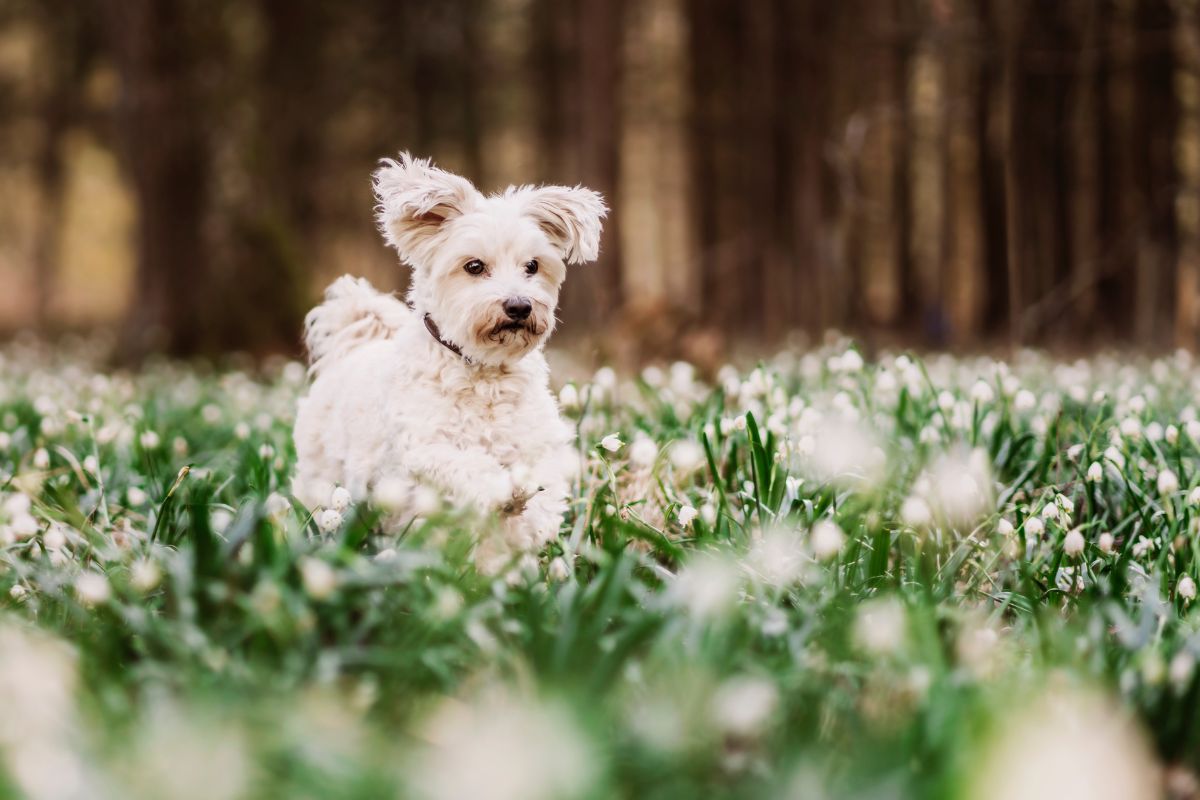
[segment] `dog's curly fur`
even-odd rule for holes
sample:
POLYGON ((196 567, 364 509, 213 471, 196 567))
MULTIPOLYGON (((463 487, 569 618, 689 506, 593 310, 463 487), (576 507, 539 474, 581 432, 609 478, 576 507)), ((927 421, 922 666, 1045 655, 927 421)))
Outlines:
POLYGON ((605 206, 599 194, 581 187, 512 187, 500 194, 483 196, 466 180, 403 153, 398 160, 385 160, 374 176, 378 222, 385 238, 413 270, 408 303, 374 290, 366 280, 343 275, 328 288, 324 302, 307 315, 305 332, 314 383, 300 403, 294 434, 298 463, 293 493, 311 508, 327 505, 334 486, 343 486, 359 501, 386 482, 391 495, 430 486, 452 501, 498 515, 503 521, 503 544, 486 547, 493 563, 514 551, 537 547, 557 535, 565 509, 569 481, 577 466, 570 429, 562 420, 548 384, 548 368, 542 349, 555 324, 554 312, 567 265, 596 259, 605 206), (528 302, 529 317, 514 320, 503 303, 518 298, 528 302), (428 316, 445 345, 425 325, 428 316))

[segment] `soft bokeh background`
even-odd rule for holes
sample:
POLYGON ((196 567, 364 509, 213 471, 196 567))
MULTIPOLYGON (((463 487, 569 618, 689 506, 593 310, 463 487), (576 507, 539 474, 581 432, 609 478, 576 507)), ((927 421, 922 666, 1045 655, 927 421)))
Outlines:
POLYGON ((0 330, 112 330, 123 354, 295 351, 302 314, 333 275, 353 271, 394 289, 406 278, 373 229, 368 175, 377 159, 405 148, 468 175, 486 190, 531 181, 583 183, 605 192, 614 208, 600 263, 571 274, 563 301, 563 341, 582 341, 600 358, 682 357, 714 364, 736 344, 777 342, 790 333, 840 327, 866 341, 964 349, 1028 343, 1075 348, 1114 343, 1154 348, 1196 344, 1200 315, 1200 2, 1187 0, 375 0, 0 0, 0 330))

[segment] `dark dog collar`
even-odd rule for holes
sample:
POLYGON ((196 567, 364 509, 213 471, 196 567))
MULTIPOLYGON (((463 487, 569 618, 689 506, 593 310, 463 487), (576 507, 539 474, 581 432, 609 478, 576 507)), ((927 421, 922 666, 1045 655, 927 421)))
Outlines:
POLYGON ((427 312, 423 317, 425 327, 435 341, 464 360, 468 364, 473 363, 472 359, 464 354, 459 346, 453 343, 448 341, 441 336, 440 330, 427 312))

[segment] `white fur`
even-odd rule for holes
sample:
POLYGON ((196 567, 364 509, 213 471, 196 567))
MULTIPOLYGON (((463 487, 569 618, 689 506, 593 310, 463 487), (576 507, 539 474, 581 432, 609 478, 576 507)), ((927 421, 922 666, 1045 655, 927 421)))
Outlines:
POLYGON ((455 503, 472 506, 502 520, 503 544, 485 543, 485 559, 494 562, 514 551, 538 547, 558 534, 577 458, 571 446, 572 432, 560 417, 548 384, 548 367, 541 349, 555 326, 554 312, 567 265, 596 258, 605 206, 597 193, 578 187, 519 187, 486 198, 464 179, 403 154, 398 161, 386 160, 374 176, 379 224, 385 238, 413 269, 408 305, 374 290, 365 280, 344 276, 328 287, 325 302, 307 315, 305 332, 314 379, 309 395, 300 401, 294 434, 298 460, 294 494, 311 508, 327 505, 334 486, 344 486, 360 501, 386 482, 390 494, 431 485, 455 503), (501 303, 516 296, 528 299, 534 308, 524 328, 513 329, 501 303), (423 324, 428 313, 445 339, 461 349, 461 356, 439 343, 423 324), (484 275, 468 275, 463 266, 475 258, 487 265, 484 275), (529 275, 527 263, 537 259, 537 273, 529 275))

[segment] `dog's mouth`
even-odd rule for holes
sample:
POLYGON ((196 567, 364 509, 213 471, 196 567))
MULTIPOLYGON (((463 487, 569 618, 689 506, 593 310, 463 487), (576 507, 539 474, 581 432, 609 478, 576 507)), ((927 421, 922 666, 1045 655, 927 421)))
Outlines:
POLYGON ((526 320, 507 320, 499 323, 494 326, 489 333, 489 339, 503 341, 509 334, 524 333, 534 336, 540 335, 541 331, 531 318, 526 320))

